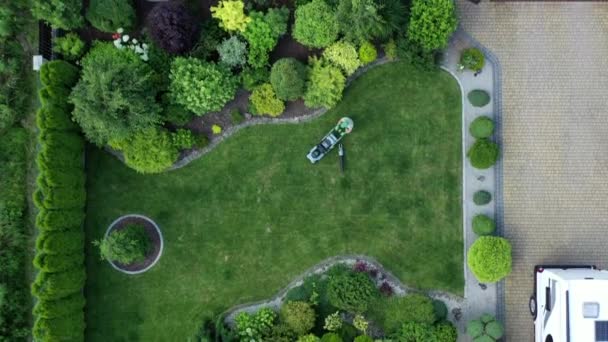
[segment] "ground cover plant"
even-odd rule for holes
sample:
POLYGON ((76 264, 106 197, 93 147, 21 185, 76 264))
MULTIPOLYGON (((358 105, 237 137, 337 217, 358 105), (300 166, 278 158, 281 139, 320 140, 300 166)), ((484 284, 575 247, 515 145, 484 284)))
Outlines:
POLYGON ((258 126, 241 130, 210 153, 182 169, 156 175, 141 176, 101 149, 91 146, 87 156, 88 183, 87 224, 87 339, 91 341, 124 340, 185 340, 194 336, 205 318, 214 319, 218 313, 233 305, 270 296, 307 268, 328 257, 344 253, 360 253, 374 256, 405 282, 421 289, 440 289, 462 294, 462 243, 460 174, 461 170, 460 90, 449 74, 439 70, 423 71, 405 62, 396 62, 370 70, 346 89, 342 102, 323 116, 307 124, 258 126), (99 250, 89 241, 101 238, 110 222, 126 212, 144 212, 162 227, 165 244, 164 255, 154 269, 135 279, 120 274, 99 258, 99 250), (349 157, 348 171, 341 176, 335 153, 313 166, 303 157, 309 148, 346 114, 355 121, 355 131, 344 141, 349 157))

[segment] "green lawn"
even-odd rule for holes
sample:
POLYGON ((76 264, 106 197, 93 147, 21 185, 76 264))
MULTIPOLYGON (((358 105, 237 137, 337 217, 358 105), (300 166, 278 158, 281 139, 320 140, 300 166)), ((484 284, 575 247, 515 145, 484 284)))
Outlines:
POLYGON ((137 174, 103 151, 90 148, 87 157, 88 178, 87 237, 89 241, 101 238, 109 224, 120 215, 134 212, 148 215, 160 225, 165 239, 165 252, 158 264, 144 275, 130 276, 119 273, 101 260, 92 243, 87 242, 87 341, 184 341, 194 336, 202 320, 239 303, 257 300, 270 296, 303 271, 327 257, 345 253, 360 253, 375 257, 405 282, 419 288, 447 290, 457 294, 463 293, 463 258, 461 208, 461 95, 456 81, 444 71, 421 72, 403 61, 379 67, 368 72, 346 90, 343 102, 330 112, 313 122, 299 125, 272 125, 247 128, 226 141, 211 153, 180 170, 152 176, 137 174), (355 120, 355 130, 344 141, 349 167, 344 175, 340 174, 337 152, 333 151, 317 165, 311 165, 305 157, 306 152, 346 114, 355 120))

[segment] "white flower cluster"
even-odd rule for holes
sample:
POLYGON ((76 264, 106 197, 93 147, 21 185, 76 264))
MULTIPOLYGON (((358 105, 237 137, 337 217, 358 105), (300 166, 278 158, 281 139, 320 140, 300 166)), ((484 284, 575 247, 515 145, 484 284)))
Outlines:
POLYGON ((138 54, 143 61, 149 61, 148 52, 148 45, 142 42, 140 42, 136 39, 131 39, 130 35, 123 35, 124 30, 121 28, 119 28, 116 34, 113 35, 114 40, 113 42, 116 47, 120 49, 128 48, 132 50, 137 54, 138 54))

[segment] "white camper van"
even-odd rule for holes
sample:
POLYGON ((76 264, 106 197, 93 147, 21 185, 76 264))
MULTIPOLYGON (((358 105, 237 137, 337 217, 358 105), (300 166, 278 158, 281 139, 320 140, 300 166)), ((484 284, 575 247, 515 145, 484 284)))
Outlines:
POLYGON ((601 342, 608 341, 608 270, 599 270, 592 266, 535 266, 535 291, 530 300, 530 311, 534 317, 535 331, 535 342, 601 342))

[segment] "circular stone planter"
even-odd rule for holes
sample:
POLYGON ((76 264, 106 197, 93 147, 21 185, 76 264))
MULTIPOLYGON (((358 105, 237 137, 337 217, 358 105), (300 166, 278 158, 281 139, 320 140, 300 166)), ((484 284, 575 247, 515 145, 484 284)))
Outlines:
POLYGON ((162 234, 157 224, 149 218, 145 216, 136 214, 128 214, 120 217, 113 222, 108 228, 104 236, 104 239, 108 237, 111 232, 115 230, 119 230, 130 224, 139 224, 144 226, 146 232, 152 243, 152 250, 144 261, 126 265, 116 262, 108 260, 108 261, 113 268, 121 272, 132 275, 146 272, 156 264, 162 255, 164 244, 162 234))

